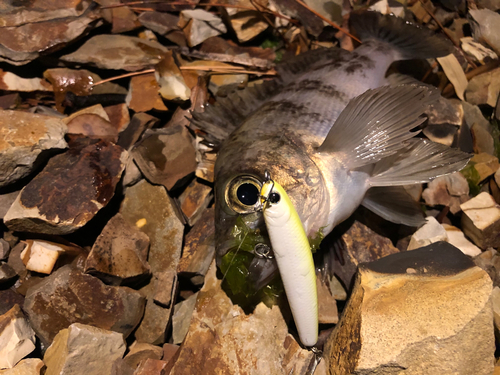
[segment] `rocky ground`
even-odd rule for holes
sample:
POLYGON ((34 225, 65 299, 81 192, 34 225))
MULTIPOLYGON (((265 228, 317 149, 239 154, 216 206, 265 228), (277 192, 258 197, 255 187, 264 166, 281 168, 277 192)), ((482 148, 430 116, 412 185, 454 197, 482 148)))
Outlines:
POLYGON ((500 238, 500 66, 500 1, 492 0, 411 1, 404 5, 396 1, 363 2, 278 0, 197 2, 179 1, 60 0, 57 5, 36 1, 4 4, 0 8, 0 215, 0 374, 137 374, 309 374, 394 374, 498 374, 500 367, 495 367, 500 323, 500 238), (397 63, 391 69, 440 88, 443 97, 427 110, 425 137, 475 154, 464 170, 407 190, 427 213, 427 223, 419 229, 394 225, 361 208, 325 241, 317 256, 329 251, 334 238, 341 238, 323 276, 318 278, 321 359, 299 345, 290 312, 282 297, 257 301, 252 308, 227 296, 227 284, 214 264, 213 168, 217 152, 211 141, 228 136, 217 126, 208 134, 189 122, 190 111, 276 75, 275 63, 312 49, 337 46, 352 50, 355 43, 346 30, 350 10, 367 7, 406 18, 445 35, 457 46, 452 55, 434 60, 397 63))

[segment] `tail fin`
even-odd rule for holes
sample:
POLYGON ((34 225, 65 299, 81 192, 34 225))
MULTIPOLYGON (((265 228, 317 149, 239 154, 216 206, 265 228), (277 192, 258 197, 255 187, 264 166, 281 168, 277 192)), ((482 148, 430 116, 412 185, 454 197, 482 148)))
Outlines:
POLYGON ((381 160, 375 165, 370 182, 370 186, 393 186, 427 182, 437 177, 461 170, 468 162, 472 155, 463 152, 457 149, 450 147, 424 139, 417 138, 408 140, 408 147, 400 150, 395 154, 381 160))
POLYGON ((387 43, 398 51, 402 59, 422 59, 434 57, 442 57, 451 53, 453 49, 453 45, 447 40, 437 35, 430 30, 411 24, 400 18, 371 11, 365 11, 361 12, 352 12, 350 16, 350 25, 355 30, 362 41, 375 40, 387 43))

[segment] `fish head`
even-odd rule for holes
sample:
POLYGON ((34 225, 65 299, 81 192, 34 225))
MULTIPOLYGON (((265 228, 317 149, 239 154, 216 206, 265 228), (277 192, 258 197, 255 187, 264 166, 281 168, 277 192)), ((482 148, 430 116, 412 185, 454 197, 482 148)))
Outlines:
POLYGON ((262 137, 240 142, 234 136, 225 143, 219 153, 215 168, 216 259, 219 266, 223 263, 223 258, 230 252, 238 251, 245 252, 254 256, 249 267, 250 279, 254 284, 256 290, 265 285, 274 276, 276 265, 272 257, 261 257, 255 249, 262 245, 272 251, 261 209, 261 190, 267 176, 281 185, 289 197, 303 224, 308 236, 314 237, 328 218, 328 195, 321 171, 300 142, 295 142, 287 137, 262 137))

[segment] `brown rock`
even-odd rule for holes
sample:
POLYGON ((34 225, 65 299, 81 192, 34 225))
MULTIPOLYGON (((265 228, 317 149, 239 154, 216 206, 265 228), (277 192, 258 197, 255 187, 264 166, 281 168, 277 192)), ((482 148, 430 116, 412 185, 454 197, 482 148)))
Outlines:
POLYGON ((191 277, 191 281, 196 284, 202 284, 205 276, 214 257, 215 251, 214 234, 215 236, 214 209, 210 208, 204 212, 200 219, 186 236, 181 258, 178 265, 177 272, 182 276, 191 277))
POLYGON ((172 320, 172 339, 174 344, 180 344, 184 339, 188 331, 190 325, 191 319, 195 306, 198 294, 197 292, 189 297, 185 300, 180 302, 175 305, 172 320))
POLYGON ((29 358, 20 361, 16 366, 11 369, 0 370, 0 375, 40 375, 41 371, 45 364, 40 359, 36 358, 29 358))
MULTIPOLYGON (((267 29, 269 25, 259 11, 252 11, 233 8, 228 8, 228 13, 230 17, 230 23, 240 43, 246 42, 254 38, 267 29)), ((242 0, 234 2, 236 5, 249 7, 251 10, 252 4, 250 0, 242 0)), ((260 5, 267 7, 267 0, 260 5)))
POLYGON ((39 174, 25 186, 7 213, 4 219, 6 225, 13 230, 53 234, 65 234, 73 232, 84 225, 103 207, 107 205, 114 194, 114 190, 120 178, 128 156, 127 152, 120 147, 106 141, 84 138, 79 138, 71 141, 69 151, 53 157, 39 174))
POLYGON ((140 14, 138 18, 142 25, 165 37, 174 43, 185 48, 188 45, 184 34, 178 26, 179 17, 169 13, 154 11, 145 11, 140 14))
POLYGON ((27 273, 26 267, 21 258, 21 254, 27 245, 27 243, 21 242, 16 245, 11 251, 8 260, 8 264, 15 270, 18 275, 22 277, 23 276, 27 273))
POLYGON ((0 290, 0 315, 4 314, 14 307, 15 305, 19 305, 22 309, 24 302, 24 296, 17 293, 12 289, 0 290))
POLYGON ((9 368, 13 367, 23 358, 35 349, 35 333, 18 305, 16 305, 6 313, 0 316, 0 369, 9 368))
POLYGON ((449 244, 439 242, 417 250, 395 254, 368 264, 361 265, 352 294, 341 319, 325 345, 324 354, 329 373, 340 374, 396 373, 401 374, 465 374, 489 375, 493 372, 495 347, 494 340, 490 296, 492 288, 490 279, 484 271, 475 266, 469 258, 449 244))
POLYGON ((33 114, 25 112, 15 111, 0 111, 0 163, 1 167, 0 180, 0 188, 27 176, 35 168, 48 157, 45 151, 53 149, 62 149, 67 147, 64 137, 67 129, 64 123, 58 118, 33 114))
POLYGON ((492 196, 485 192, 483 192, 460 206, 463 212, 462 219, 462 229, 467 236, 479 247, 484 250, 489 247, 496 247, 500 246, 500 206, 495 201, 492 196))
POLYGON ((162 375, 166 374, 167 362, 162 360, 155 359, 151 359, 147 359, 142 361, 139 365, 137 369, 135 370, 134 375, 162 375))
POLYGON ((486 104, 490 105, 491 107, 495 107, 500 90, 500 69, 498 68, 489 72, 481 74, 471 78, 467 87, 466 94, 466 98, 469 103, 477 105, 486 104))
POLYGON ((159 92, 164 99, 171 100, 188 100, 191 95, 191 89, 192 85, 187 84, 184 76, 181 72, 174 59, 172 52, 170 50, 164 57, 160 63, 156 67, 158 82, 160 86, 159 92))
POLYGON ((144 131, 151 128, 156 125, 159 121, 159 119, 153 116, 143 113, 137 113, 133 115, 133 116, 128 126, 120 133, 119 137, 118 144, 125 149, 130 149, 140 138, 144 131))
POLYGON ((118 131, 107 121, 98 115, 92 114, 83 114, 74 118, 74 119, 67 123, 68 129, 68 134, 72 134, 83 135, 87 137, 103 139, 111 142, 116 143, 118 139, 118 131))
POLYGON ((61 330, 68 327, 73 323, 87 324, 121 333, 126 337, 130 334, 141 319, 144 309, 144 297, 137 291, 124 287, 107 286, 98 279, 92 276, 84 274, 68 265, 61 268, 35 286, 29 289, 26 298, 24 307, 37 334, 44 344, 50 344, 57 333, 61 330))
POLYGON ((500 254, 494 249, 491 248, 485 251, 484 251, 477 256, 473 259, 476 265, 481 268, 488 273, 493 282, 493 286, 500 286, 500 254))
POLYGON ((321 279, 321 277, 317 277, 318 305, 318 316, 320 324, 337 324, 339 319, 336 301, 333 297, 328 287, 324 283, 321 279))
POLYGON ((113 362, 122 357, 126 349, 126 344, 121 334, 83 324, 75 323, 62 330, 56 335, 52 344, 45 353, 44 357, 44 361, 47 366, 46 375, 72 374, 76 374, 84 372, 87 375, 110 375, 113 362))
POLYGON ((8 263, 0 262, 0 285, 10 281, 14 278, 18 276, 14 269, 7 264, 8 263))
POLYGON ((135 29, 141 26, 141 24, 138 19, 135 13, 127 7, 123 6, 124 7, 112 8, 112 33, 118 33, 116 34, 127 32, 135 29))
POLYGON ((162 358, 163 354, 163 349, 157 346, 145 343, 140 343, 136 341, 130 346, 128 354, 122 359, 118 359, 113 365, 112 375, 132 375, 137 368, 141 362, 147 359, 154 359, 158 360, 162 358))
POLYGON ((167 49, 159 43, 125 35, 107 35, 103 34, 94 36, 88 40, 76 51, 60 58, 64 61, 82 63, 89 63, 103 69, 123 69, 129 71, 133 71, 145 69, 153 66, 159 62, 167 49), (113 46, 112 50, 108 46, 113 46))
POLYGON ((149 240, 148 236, 133 225, 124 220, 120 213, 111 218, 108 222, 94 244, 90 253, 85 263, 85 272, 95 275, 113 285, 119 285, 129 279, 150 273, 150 268, 147 262, 147 257, 149 249, 149 240))
POLYGON ((5 215, 8 211, 9 209, 16 199, 20 192, 20 190, 16 190, 11 192, 3 194, 0 194, 0 219, 4 220, 3 219, 5 215))
POLYGON ((113 127, 119 132, 125 129, 130 122, 130 117, 127 105, 124 103, 114 105, 105 107, 104 109, 109 118, 109 120, 113 127))
POLYGON ((136 112, 145 112, 154 109, 161 111, 166 111, 168 109, 163 102, 159 94, 160 88, 153 73, 132 77, 130 82, 128 94, 126 100, 126 102, 129 108, 136 112))
POLYGON ((177 282, 177 274, 175 269, 169 269, 165 271, 157 271, 154 276, 153 281, 154 285, 153 300, 158 304, 166 307, 170 307, 173 298, 175 294, 177 282))
POLYGON ((482 181, 488 177, 494 174, 500 167, 498 158, 490 154, 484 153, 476 154, 472 157, 470 162, 479 175, 479 181, 482 181))
POLYGON ((197 9, 193 10, 187 10, 181 11, 178 25, 181 30, 183 30, 190 47, 194 47, 210 37, 226 33, 227 29, 221 19, 206 11, 201 9, 197 9))
POLYGON ((454 215, 460 211, 460 205, 469 199, 469 186, 467 181, 463 175, 459 172, 456 172, 449 175, 439 177, 430 182, 422 194, 426 204, 430 206, 441 205, 450 207, 450 210, 454 215))
POLYGON ((174 359, 175 359, 177 352, 178 354, 179 346, 177 345, 167 343, 163 345, 163 360, 169 362, 174 359))
MULTIPOLYGON (((306 350, 302 349, 292 335, 288 334, 285 339, 284 343, 284 347, 286 351, 283 361, 284 373, 287 374, 291 373, 302 374, 307 374, 307 371, 313 359, 314 355, 311 350, 306 350)), ((323 375, 317 370, 313 373, 316 375, 323 375)))
POLYGON ((489 131, 482 126, 476 123, 475 122, 471 128, 471 132, 473 143, 473 149, 475 154, 485 153, 493 155, 495 151, 494 146, 494 141, 492 136, 489 131))
POLYGON ((344 264, 337 260, 333 261, 333 271, 345 286, 349 287, 356 270, 359 263, 370 262, 379 259, 388 255, 400 252, 392 243, 389 239, 378 234, 356 220, 347 231, 342 236, 343 246, 342 253, 344 264))
POLYGON ((197 166, 193 141, 191 136, 185 127, 181 126, 174 126, 166 129, 150 130, 146 132, 142 140, 136 144, 132 150, 131 154, 140 170, 145 175, 147 179, 153 183, 163 185, 169 190, 175 187, 178 182, 189 175, 195 172, 197 166))
POLYGON ((179 197, 179 201, 181 209, 187 219, 187 223, 192 226, 199 220, 211 201, 212 197, 212 188, 206 185, 199 183, 195 180, 193 180, 179 197))

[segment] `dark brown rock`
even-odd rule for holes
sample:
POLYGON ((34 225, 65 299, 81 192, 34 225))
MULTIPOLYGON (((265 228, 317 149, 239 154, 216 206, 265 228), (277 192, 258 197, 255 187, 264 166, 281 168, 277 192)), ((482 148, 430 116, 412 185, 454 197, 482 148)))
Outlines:
POLYGON ((17 293, 12 289, 7 289, 5 290, 0 290, 0 315, 4 314, 17 304, 22 308, 24 303, 24 298, 21 294, 17 293))
POLYGON ((69 265, 61 268, 38 284, 28 290, 24 307, 37 334, 44 344, 50 344, 57 333, 61 330, 68 327, 73 323, 81 323, 121 333, 126 337, 131 333, 142 317, 145 300, 141 293, 126 287, 107 286, 98 279, 90 275, 85 274, 69 265))
POLYGON ((131 147, 138 141, 146 129, 149 129, 156 125, 159 121, 159 119, 153 116, 143 113, 134 114, 129 124, 119 135, 118 145, 128 150, 131 147))
POLYGON ((0 260, 6 259, 10 252, 10 247, 9 243, 2 238, 0 238, 0 260))
POLYGON ((181 276, 190 277, 195 284, 199 284, 203 283, 203 279, 206 274, 213 259, 215 251, 214 234, 215 236, 214 209, 210 208, 204 212, 201 218, 186 236, 181 259, 178 264, 177 271, 181 276))
POLYGON ((4 283, 8 282, 17 277, 17 274, 15 270, 10 266, 6 263, 2 262, 0 262, 0 285, 4 283))
POLYGON ((187 47, 187 42, 184 34, 177 25, 178 23, 179 17, 165 12, 150 11, 146 11, 141 13, 138 18, 140 23, 146 27, 165 37, 174 43, 183 47, 187 47))
POLYGON ((127 152, 120 147, 106 141, 86 138, 76 138, 70 144, 70 148, 66 153, 55 156, 49 161, 47 165, 21 192, 16 200, 7 213, 4 219, 7 226, 13 230, 52 234, 65 234, 73 232, 87 223, 103 207, 107 205, 113 196, 115 188, 120 178, 128 157, 127 152))
POLYGON ((186 218, 189 225, 192 226, 198 221, 212 199, 212 188, 206 185, 200 183, 195 180, 193 180, 179 197, 180 207, 186 218))
POLYGON ((148 274, 150 269, 147 259, 149 248, 149 239, 147 235, 134 226, 124 220, 121 214, 117 214, 108 222, 94 244, 90 253, 85 263, 85 272, 95 275, 104 280, 109 284, 118 285, 129 279, 148 274))
POLYGON ((181 126, 174 126, 166 129, 152 130, 147 131, 142 140, 132 149, 131 153, 136 163, 143 174, 153 183, 163 185, 169 190, 175 187, 178 181, 195 172, 197 166, 193 141, 191 136, 185 127, 181 126))

